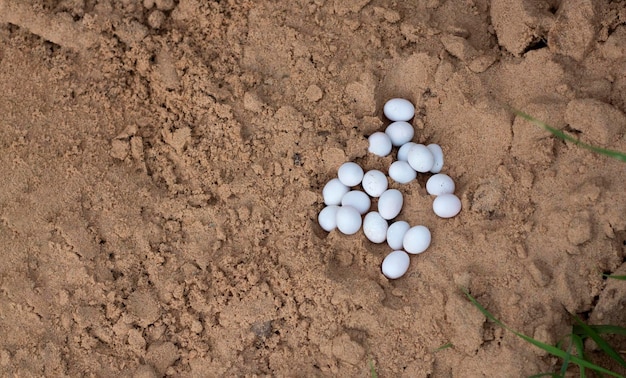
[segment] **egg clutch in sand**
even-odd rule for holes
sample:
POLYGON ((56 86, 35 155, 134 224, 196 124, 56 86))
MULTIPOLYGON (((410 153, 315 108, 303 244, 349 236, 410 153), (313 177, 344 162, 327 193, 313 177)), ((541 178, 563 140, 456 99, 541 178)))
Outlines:
POLYGON ((374 243, 386 242, 393 251, 385 257, 382 263, 382 272, 388 279, 397 279, 405 274, 410 264, 409 254, 415 255, 424 252, 431 244, 431 233, 425 225, 412 225, 406 221, 394 219, 400 214, 404 201, 402 193, 398 190, 388 188, 388 177, 400 184, 406 184, 416 179, 418 174, 429 173, 433 175, 427 180, 426 187, 428 194, 435 196, 433 203, 433 212, 441 218, 450 218, 455 216, 461 211, 461 201, 454 193, 456 184, 448 175, 441 173, 444 163, 443 149, 437 144, 422 145, 412 142, 414 135, 414 127, 408 122, 414 117, 415 109, 412 103, 405 99, 395 98, 386 102, 383 109, 384 114, 391 122, 383 132, 376 132, 369 136, 369 152, 382 157, 391 154, 394 147, 398 147, 395 161, 388 167, 388 175, 378 170, 365 170, 355 162, 346 162, 338 168, 337 177, 332 179, 324 186, 322 194, 326 207, 321 210, 318 217, 319 224, 327 233, 336 230, 347 235, 354 235, 362 228, 367 239, 374 243), (377 211, 370 211, 372 202, 370 198, 377 198, 377 211))

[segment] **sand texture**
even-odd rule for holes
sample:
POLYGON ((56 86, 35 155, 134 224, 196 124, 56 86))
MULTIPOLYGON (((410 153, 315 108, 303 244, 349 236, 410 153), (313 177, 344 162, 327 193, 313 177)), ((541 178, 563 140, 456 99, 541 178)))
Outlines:
MULTIPOLYGON (((552 344, 568 334, 574 313, 593 324, 626 325, 626 282, 604 279, 602 273, 626 274, 626 165, 556 139, 510 111, 518 108, 591 144, 626 151, 626 2, 603 0, 429 0, 409 2, 385 0, 212 1, 206 0, 0 0, 0 361, 0 376, 93 377, 369 377, 371 363, 381 377, 519 377, 553 370, 558 362, 484 318, 459 289, 465 286, 487 308, 514 329, 552 344), (352 237, 321 230, 316 218, 323 205, 321 190, 346 160, 386 172, 393 158, 367 154, 367 136, 387 126, 381 107, 391 97, 405 97, 417 105, 415 142, 441 144, 445 155, 444 171, 454 179, 464 210, 452 220, 435 217, 423 174, 409 185, 390 184, 404 193, 404 208, 398 219, 429 227, 434 239, 428 251, 413 257, 407 275, 391 282, 381 274, 380 265, 390 248, 368 242, 361 231, 352 237)), ((618 350, 626 350, 625 338, 613 340, 618 350)))

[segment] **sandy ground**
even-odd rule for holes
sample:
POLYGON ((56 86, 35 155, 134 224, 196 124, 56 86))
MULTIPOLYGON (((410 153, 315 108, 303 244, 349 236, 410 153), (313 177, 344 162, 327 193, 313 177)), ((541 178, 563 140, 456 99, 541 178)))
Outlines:
POLYGON ((625 165, 564 143, 513 115, 511 107, 524 110, 597 146, 626 150, 626 2, 603 0, 429 0, 410 2, 387 0, 212 1, 205 0, 0 0, 0 246, 0 376, 184 377, 233 376, 369 376, 372 363, 380 377, 517 377, 554 369, 556 361, 486 320, 464 297, 459 287, 467 287, 486 307, 513 328, 552 344, 568 333, 573 313, 595 324, 626 325, 625 283, 603 280, 602 273, 626 274, 625 165), (380 273, 380 264, 390 247, 369 243, 361 233, 351 236, 323 232, 315 220, 323 205, 321 189, 344 161, 386 171, 392 159, 368 155, 366 136, 387 126, 381 107, 391 97, 405 97, 417 105, 415 142, 441 144, 446 157, 444 171, 456 180, 464 211, 452 220, 436 218, 424 188, 425 177, 402 187, 406 205, 398 218, 430 227, 434 240, 428 251, 413 258, 407 275, 391 282, 380 273))

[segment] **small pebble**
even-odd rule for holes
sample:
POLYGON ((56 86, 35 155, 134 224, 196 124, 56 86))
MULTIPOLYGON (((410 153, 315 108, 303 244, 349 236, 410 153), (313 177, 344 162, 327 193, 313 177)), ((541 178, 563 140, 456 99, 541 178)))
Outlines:
POLYGON ((341 206, 351 206, 358 210, 361 215, 367 213, 371 206, 371 200, 369 196, 365 193, 358 190, 350 191, 343 196, 341 200, 341 206))
POLYGON ((368 151, 378 156, 384 157, 390 154, 392 149, 392 143, 388 135, 382 132, 375 132, 368 138, 369 144, 368 151))
POLYGON ((345 186, 352 187, 360 184, 362 180, 364 173, 363 169, 357 164, 353 162, 347 162, 342 164, 338 170, 338 178, 345 186))
POLYGON ((406 233, 410 228, 409 222, 403 221, 396 221, 389 226, 387 230, 387 235, 386 237, 388 245, 394 250, 403 249, 403 238, 406 233))
POLYGON ((388 228, 388 224, 386 220, 377 212, 369 212, 365 217, 363 221, 363 229, 364 233, 368 240, 374 243, 383 243, 386 239, 387 232, 388 228))
POLYGON ((392 123, 386 128, 385 132, 389 137, 393 146, 401 146, 411 141, 414 135, 414 129, 412 125, 407 122, 403 121, 397 121, 392 123))
POLYGON ((337 217, 336 221, 338 230, 344 234, 351 235, 357 233, 360 228, 362 224, 362 220, 361 215, 358 210, 350 206, 343 206, 338 209, 337 213, 337 217))
POLYGON ((389 176, 395 181, 401 184, 406 184, 416 179, 417 173, 406 161, 395 161, 390 165, 389 172, 389 176))
POLYGON ((410 259, 408 254, 401 250, 396 250, 387 255, 384 259, 382 263, 382 272, 387 278, 391 279, 395 279, 399 278, 404 275, 407 271, 409 267, 410 263, 410 259))
POLYGON ((442 169, 444 164, 444 157, 442 148, 437 144, 430 144, 426 146, 429 149, 433 155, 434 161, 433 166, 430 171, 432 173, 437 173, 441 172, 442 169))
POLYGON ((450 218, 456 216, 460 212, 461 208, 461 201, 456 195, 452 194, 443 194, 438 196, 437 196, 433 202, 433 210, 438 217, 445 218, 450 218))
POLYGON ((439 173, 434 175, 429 178, 426 184, 426 189, 429 194, 437 196, 444 194, 450 194, 454 193, 455 187, 455 183, 448 175, 439 173))
POLYGON ((411 148, 417 144, 413 142, 408 142, 403 145, 398 149, 397 156, 397 160, 400 161, 407 161, 408 159, 408 153, 411 148))
POLYGON ((380 171, 376 170, 371 170, 366 173, 365 174, 362 182, 362 186, 364 190, 369 196, 374 197, 380 197, 384 191, 388 189, 388 181, 386 175, 380 171))
POLYGON ((346 185, 342 184, 339 179, 336 178, 329 181, 324 187, 322 192, 325 205, 339 205, 343 196, 350 190, 346 185))
POLYGON ((318 216, 318 222, 323 229, 328 232, 334 230, 337 226, 337 212, 340 207, 335 205, 330 205, 332 206, 328 206, 321 210, 318 216))
POLYGON ((434 157, 431 151, 425 146, 421 144, 417 144, 411 147, 409 151, 407 156, 407 160, 411 167, 417 171, 422 173, 429 172, 433 168, 434 162, 434 157))
POLYGON ((403 198, 402 194, 399 190, 395 189, 389 189, 382 193, 378 201, 378 211, 383 219, 389 220, 395 218, 400 212, 402 208, 403 204, 403 198))
POLYGON ((419 225, 411 228, 405 233, 403 240, 403 246, 405 251, 412 254, 418 254, 424 252, 429 246, 431 242, 431 234, 429 230, 424 226, 419 225))
POLYGON ((414 116, 415 112, 415 108, 413 104, 408 100, 400 98, 393 98, 386 102, 383 108, 383 113, 389 120, 394 121, 408 121, 414 116))

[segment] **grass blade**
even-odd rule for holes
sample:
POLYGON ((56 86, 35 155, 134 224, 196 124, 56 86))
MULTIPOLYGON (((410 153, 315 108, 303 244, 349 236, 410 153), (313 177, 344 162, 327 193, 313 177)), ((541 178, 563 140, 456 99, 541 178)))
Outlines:
POLYGON ((516 115, 521 117, 531 122, 556 136, 562 139, 573 143, 579 146, 597 153, 622 161, 626 162, 626 154, 618 151, 607 149, 602 148, 587 144, 569 135, 558 129, 554 128, 539 120, 523 112, 513 109, 513 111, 516 115))
MULTIPOLYGON (((511 332, 531 344, 559 358, 564 359, 568 356, 568 353, 554 346, 546 344, 516 331, 508 327, 494 316, 479 303, 477 301, 466 289, 462 289, 467 297, 481 312, 486 317, 503 328, 511 332)), ((577 365, 581 368, 585 368, 609 375, 615 377, 624 378, 624 376, 599 366, 580 357, 569 354, 569 358, 571 362, 577 365)))
MULTIPOLYGON (((584 352, 584 346, 583 339, 579 336, 575 334, 572 334, 571 337, 572 337, 572 341, 576 348, 577 354, 580 358, 585 359, 586 359, 584 352)), ((586 378, 586 374, 585 369, 584 367, 580 367, 580 377, 582 378, 586 378)))
POLYGON ((613 275, 603 274, 604 277, 609 278, 620 280, 626 280, 626 275, 613 275))
POLYGON ((575 319, 579 326, 584 330, 585 334, 591 338, 605 353, 622 366, 626 368, 626 361, 596 332, 589 326, 583 322, 576 316, 575 319))
MULTIPOLYGON (((618 326, 610 325, 587 325, 598 334, 607 334, 622 335, 626 335, 626 328, 618 326)), ((583 328, 578 325, 574 325, 573 329, 573 333, 577 334, 582 336, 586 334, 583 328)))

